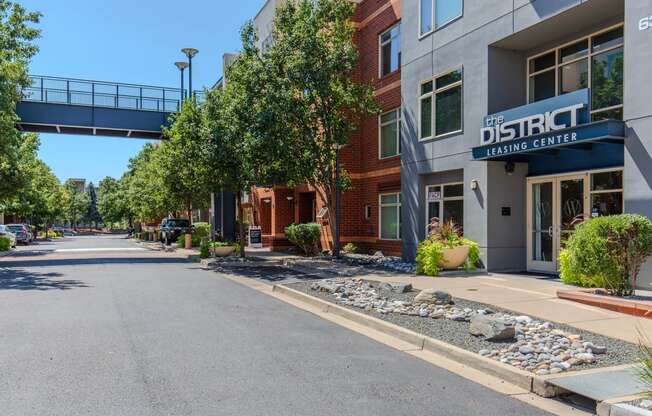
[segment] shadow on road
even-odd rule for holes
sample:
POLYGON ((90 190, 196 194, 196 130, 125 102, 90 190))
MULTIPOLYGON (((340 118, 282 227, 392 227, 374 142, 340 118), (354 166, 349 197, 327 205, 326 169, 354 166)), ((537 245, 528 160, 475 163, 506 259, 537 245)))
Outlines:
POLYGON ((37 290, 41 291, 50 290, 66 290, 76 288, 88 287, 86 284, 78 280, 70 280, 56 279, 64 275, 52 272, 48 273, 39 273, 23 270, 25 269, 10 269, 0 268, 0 290, 37 290))
POLYGON ((320 277, 310 275, 279 266, 262 266, 258 267, 242 267, 230 268, 226 267, 216 270, 221 273, 226 273, 243 277, 267 281, 275 283, 289 281, 293 281, 320 280, 320 277))
POLYGON ((182 258, 146 257, 98 257, 96 258, 75 258, 53 259, 42 259, 15 261, 6 261, 0 262, 0 267, 36 267, 59 266, 91 265, 114 264, 174 264, 189 263, 188 259, 182 258))

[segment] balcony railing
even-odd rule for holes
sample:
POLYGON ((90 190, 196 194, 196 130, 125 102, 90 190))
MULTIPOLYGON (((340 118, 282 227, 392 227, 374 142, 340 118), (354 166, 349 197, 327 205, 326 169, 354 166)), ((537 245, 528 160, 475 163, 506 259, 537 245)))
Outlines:
POLYGON ((182 96, 181 89, 129 84, 103 82, 43 76, 31 76, 31 86, 23 90, 23 101, 98 107, 163 112, 173 112, 178 111, 182 96))

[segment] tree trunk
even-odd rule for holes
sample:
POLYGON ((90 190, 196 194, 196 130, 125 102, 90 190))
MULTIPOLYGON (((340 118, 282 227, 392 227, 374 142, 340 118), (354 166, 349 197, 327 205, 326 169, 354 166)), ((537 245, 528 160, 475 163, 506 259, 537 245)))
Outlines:
POLYGON ((239 235, 240 253, 240 257, 245 259, 245 234, 243 216, 243 210, 241 201, 242 197, 242 191, 238 190, 237 194, 237 207, 238 215, 237 213, 238 221, 239 235))

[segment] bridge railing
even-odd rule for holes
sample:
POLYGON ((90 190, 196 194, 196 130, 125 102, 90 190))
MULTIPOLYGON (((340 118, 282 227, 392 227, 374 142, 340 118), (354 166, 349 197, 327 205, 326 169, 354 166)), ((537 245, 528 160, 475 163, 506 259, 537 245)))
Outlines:
POLYGON ((93 81, 45 76, 31 76, 31 86, 23 90, 23 100, 37 102, 89 106, 163 112, 173 112, 178 111, 182 96, 181 90, 176 88, 166 88, 142 85, 93 81))

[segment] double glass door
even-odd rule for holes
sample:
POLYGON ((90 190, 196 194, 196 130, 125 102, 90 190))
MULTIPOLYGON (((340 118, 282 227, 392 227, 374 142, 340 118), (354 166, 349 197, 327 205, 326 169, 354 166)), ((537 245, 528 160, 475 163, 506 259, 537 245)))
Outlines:
POLYGON ((527 266, 529 271, 554 272, 558 270, 558 255, 569 235, 577 224, 589 216, 589 203, 588 174, 528 180, 528 211, 527 226, 528 232, 527 241, 528 257, 527 266))

